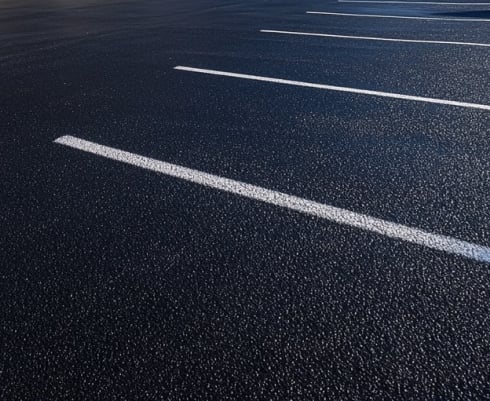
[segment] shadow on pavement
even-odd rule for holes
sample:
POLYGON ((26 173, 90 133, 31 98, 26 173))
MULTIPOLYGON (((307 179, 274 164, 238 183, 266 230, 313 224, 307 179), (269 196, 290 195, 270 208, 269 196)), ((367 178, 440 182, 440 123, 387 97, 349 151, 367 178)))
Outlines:
POLYGON ((454 12, 436 13, 433 15, 441 16, 450 17, 454 17, 475 18, 489 18, 490 20, 490 10, 473 10, 472 11, 454 12))

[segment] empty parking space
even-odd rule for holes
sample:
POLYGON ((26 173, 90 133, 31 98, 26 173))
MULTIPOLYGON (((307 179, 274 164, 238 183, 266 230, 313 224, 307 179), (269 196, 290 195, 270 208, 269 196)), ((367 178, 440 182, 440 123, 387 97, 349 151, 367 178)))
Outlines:
POLYGON ((470 103, 452 100, 439 99, 426 97, 385 92, 363 89, 336 86, 314 83, 288 80, 284 79, 252 75, 223 71, 205 69, 183 66, 176 66, 175 70, 197 73, 243 79, 280 84, 304 87, 309 88, 358 94, 372 96, 386 97, 395 99, 406 100, 444 105, 476 109, 490 111, 490 105, 470 103))
POLYGON ((372 4, 392 4, 413 6, 414 5, 421 5, 456 6, 460 6, 464 7, 473 6, 490 6, 490 2, 463 2, 465 1, 457 2, 447 2, 413 1, 408 0, 402 1, 380 0, 338 0, 339 3, 361 3, 372 4))
POLYGON ((490 44, 484 43, 459 42, 451 41, 418 40, 416 39, 390 38, 373 37, 365 36, 357 36, 341 35, 320 33, 302 32, 285 31, 275 30, 270 30, 264 29, 260 32, 267 33, 275 34, 292 35, 303 36, 318 37, 338 39, 367 40, 382 41, 391 42, 408 43, 437 44, 448 45, 467 46, 486 47, 490 47, 490 44))
POLYGON ((480 22, 490 22, 490 19, 480 18, 475 18, 437 17, 410 16, 399 15, 379 14, 368 14, 346 13, 333 12, 319 11, 307 11, 307 14, 316 15, 348 17, 378 18, 401 19, 420 20, 424 20, 458 22, 467 22, 471 23, 480 22))
POLYGON ((146 169, 194 183, 289 209, 306 214, 369 231, 389 237, 413 243, 446 252, 464 256, 482 262, 490 263, 490 248, 480 246, 441 235, 426 232, 421 230, 382 220, 323 204, 240 182, 160 161, 70 136, 57 138, 56 143, 137 167, 146 169))

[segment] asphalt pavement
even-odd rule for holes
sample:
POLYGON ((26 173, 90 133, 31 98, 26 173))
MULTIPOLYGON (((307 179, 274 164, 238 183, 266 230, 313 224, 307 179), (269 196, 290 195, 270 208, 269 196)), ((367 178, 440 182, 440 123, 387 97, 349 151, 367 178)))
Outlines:
POLYGON ((0 8, 0 401, 113 400, 179 400, 490 401, 490 3, 466 0, 452 2, 281 0, 160 0, 54 1, 4 0, 0 8))

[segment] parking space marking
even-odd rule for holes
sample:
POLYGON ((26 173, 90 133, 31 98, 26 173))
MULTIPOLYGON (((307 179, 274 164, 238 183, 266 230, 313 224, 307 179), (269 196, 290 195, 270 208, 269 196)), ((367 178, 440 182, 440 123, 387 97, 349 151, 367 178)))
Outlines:
POLYGON ((176 66, 175 70, 204 74, 218 76, 222 76, 243 79, 281 84, 326 90, 332 91, 343 92, 382 97, 429 103, 468 108, 490 111, 490 105, 472 103, 457 101, 425 97, 370 90, 321 84, 297 81, 275 78, 237 73, 206 69, 182 66, 176 66))
POLYGON ((265 33, 280 34, 289 35, 306 36, 317 37, 336 38, 345 39, 362 40, 381 41, 396 42, 411 43, 432 44, 455 45, 467 46, 486 47, 490 47, 490 44, 467 42, 440 41, 430 40, 403 39, 391 38, 374 37, 358 36, 354 36, 331 34, 317 33, 301 32, 291 31, 269 30, 260 30, 260 32, 265 33))
POLYGON ((432 233, 416 228, 406 226, 333 206, 328 205, 242 182, 150 158, 85 140, 71 136, 63 136, 53 142, 106 158, 197 184, 288 209, 327 220, 335 223, 349 226, 372 232, 395 239, 462 256, 481 262, 490 263, 490 248, 442 235, 432 233))
POLYGON ((386 4, 402 4, 409 5, 413 4, 418 5, 439 5, 462 6, 490 6, 490 2, 474 2, 470 3, 458 2, 436 2, 414 1, 397 1, 389 0, 385 1, 381 0, 338 0, 339 3, 363 3, 386 4))
POLYGON ((306 14, 337 16, 358 17, 381 18, 401 19, 424 20, 446 21, 461 22, 490 22, 490 19, 472 18, 453 18, 431 17, 405 16, 384 15, 376 14, 361 14, 345 13, 327 12, 311 11, 307 11, 306 14))

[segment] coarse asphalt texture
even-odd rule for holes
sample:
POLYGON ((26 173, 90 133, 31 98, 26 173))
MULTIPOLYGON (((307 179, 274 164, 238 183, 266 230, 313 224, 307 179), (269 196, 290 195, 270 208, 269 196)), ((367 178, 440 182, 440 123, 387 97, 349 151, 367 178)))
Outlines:
POLYGON ((490 248, 490 111, 179 71, 178 66, 490 105, 490 48, 431 43, 391 42, 259 32, 265 30, 435 41, 490 43, 490 5, 350 3, 321 0, 2 0, 0 10, 0 401, 163 401, 288 400, 297 401, 490 401, 490 263, 440 251, 132 166, 55 143, 58 138, 68 135, 128 152, 490 248), (435 18, 426 20, 311 14, 306 11, 435 18))

